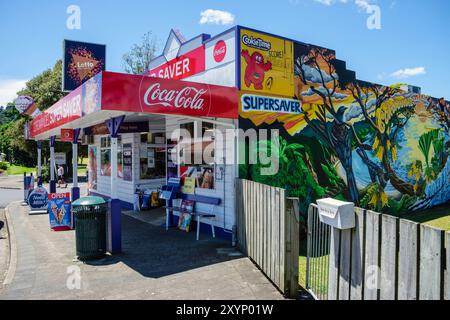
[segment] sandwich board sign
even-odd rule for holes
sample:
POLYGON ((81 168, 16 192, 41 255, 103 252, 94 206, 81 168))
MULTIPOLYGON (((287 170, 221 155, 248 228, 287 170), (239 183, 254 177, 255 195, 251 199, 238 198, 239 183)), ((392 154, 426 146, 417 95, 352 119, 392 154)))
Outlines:
POLYGON ((38 186, 32 190, 28 196, 28 204, 30 207, 30 214, 43 213, 47 213, 48 195, 47 191, 44 187, 40 186, 38 186))

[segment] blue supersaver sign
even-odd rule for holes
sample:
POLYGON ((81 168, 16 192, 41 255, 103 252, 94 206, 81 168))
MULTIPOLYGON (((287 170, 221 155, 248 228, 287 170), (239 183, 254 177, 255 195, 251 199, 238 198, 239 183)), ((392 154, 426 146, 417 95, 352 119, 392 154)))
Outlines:
POLYGON ((249 94, 245 94, 241 96, 242 110, 244 112, 270 112, 277 113, 298 114, 302 114, 301 102, 298 100, 286 98, 273 97, 253 95, 249 94))
POLYGON ((31 208, 31 209, 40 210, 40 209, 45 210, 47 209, 48 198, 48 194, 46 189, 42 187, 38 187, 31 191, 28 197, 28 203, 31 208))

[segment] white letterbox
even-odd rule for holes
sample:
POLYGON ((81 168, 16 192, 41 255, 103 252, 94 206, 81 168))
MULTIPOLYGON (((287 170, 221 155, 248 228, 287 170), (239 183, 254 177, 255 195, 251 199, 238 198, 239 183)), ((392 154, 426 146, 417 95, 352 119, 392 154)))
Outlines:
POLYGON ((350 202, 345 202, 330 198, 316 200, 318 205, 320 221, 333 227, 341 230, 355 228, 355 220, 354 203, 350 202))

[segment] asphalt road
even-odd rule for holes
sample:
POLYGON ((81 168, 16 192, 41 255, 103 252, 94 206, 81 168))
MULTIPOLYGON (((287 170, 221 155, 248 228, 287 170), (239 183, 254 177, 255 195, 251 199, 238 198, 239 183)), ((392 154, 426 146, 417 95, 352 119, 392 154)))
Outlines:
POLYGON ((0 208, 4 208, 9 204, 12 202, 16 201, 23 200, 23 190, 8 189, 4 189, 0 188, 0 208))

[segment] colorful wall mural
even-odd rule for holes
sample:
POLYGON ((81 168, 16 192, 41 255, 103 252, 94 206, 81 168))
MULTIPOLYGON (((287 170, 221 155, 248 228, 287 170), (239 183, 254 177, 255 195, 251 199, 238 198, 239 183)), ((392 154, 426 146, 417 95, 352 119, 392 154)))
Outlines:
POLYGON ((293 62, 293 42, 247 29, 240 29, 240 46, 241 88, 244 90, 254 91, 279 95, 292 96, 294 91, 293 62))
MULTIPOLYGON (((241 99, 239 124, 242 129, 257 128, 279 129, 280 137, 275 149, 270 141, 261 142, 253 149, 264 148, 269 152, 277 149, 280 157, 279 172, 273 176, 262 176, 259 169, 260 164, 246 164, 240 166, 240 177, 287 189, 290 196, 300 197, 302 204, 302 211, 306 212, 307 206, 318 198, 329 197, 355 202, 358 206, 386 213, 397 214, 420 210, 448 203, 450 199, 450 105, 448 101, 402 90, 397 86, 385 86, 357 80, 354 72, 346 69, 345 62, 337 59, 334 51, 310 45, 294 43, 294 64, 291 71, 294 77, 294 95, 285 97, 299 101, 301 108, 301 113, 289 112, 285 109, 249 108, 247 102, 241 99)), ((247 142, 246 149, 247 156, 253 152, 247 142)), ((246 96, 245 87, 241 84, 242 96, 246 96)))

